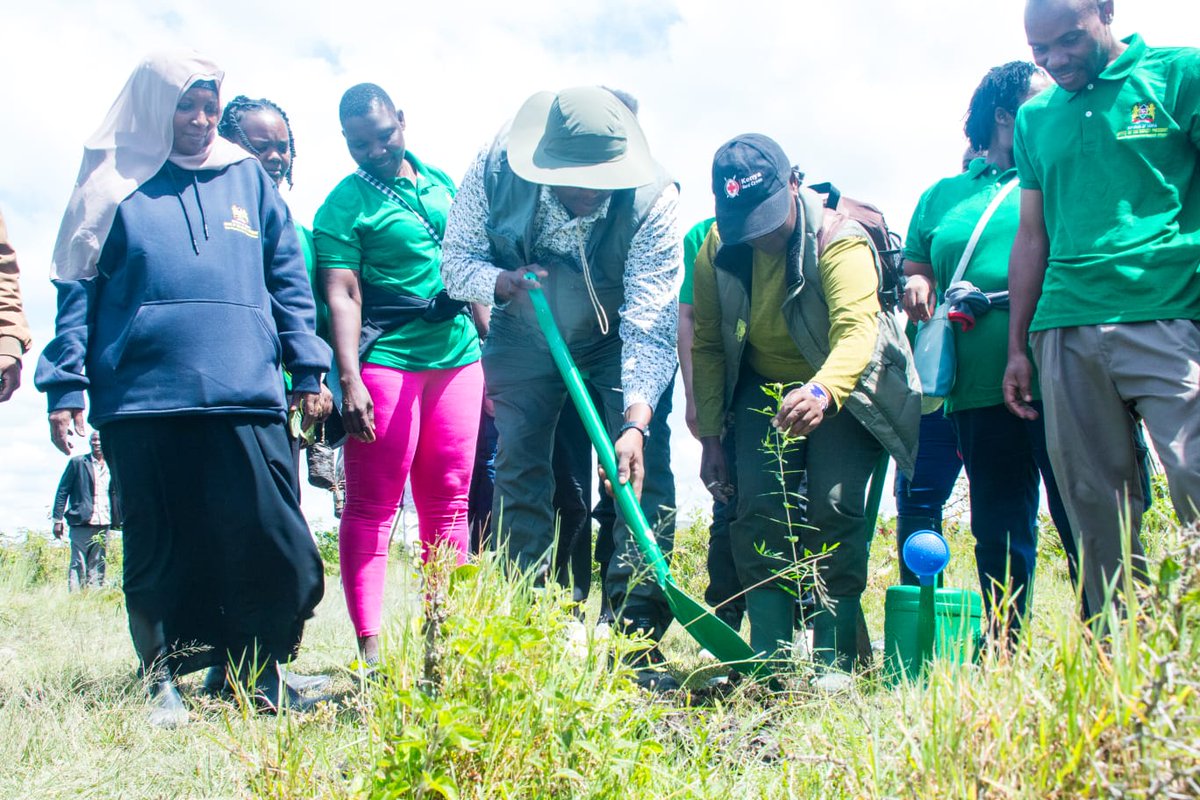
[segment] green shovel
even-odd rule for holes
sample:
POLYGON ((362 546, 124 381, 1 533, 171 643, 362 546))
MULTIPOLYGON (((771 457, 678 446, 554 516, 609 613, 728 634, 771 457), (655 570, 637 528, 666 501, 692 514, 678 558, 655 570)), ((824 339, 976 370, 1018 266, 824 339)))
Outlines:
MULTIPOLYGON (((766 662, 756 662, 753 650, 732 628, 679 588, 672 578, 666 559, 654 538, 630 483, 618 483, 615 451, 556 324, 543 292, 535 287, 529 292, 538 321, 549 345, 552 355, 598 455, 599 460, 614 488, 615 498, 636 544, 646 559, 677 620, 692 637, 719 660, 731 666, 752 667, 759 672, 766 662)), ((526 280, 536 280, 536 276, 529 272, 526 280)))

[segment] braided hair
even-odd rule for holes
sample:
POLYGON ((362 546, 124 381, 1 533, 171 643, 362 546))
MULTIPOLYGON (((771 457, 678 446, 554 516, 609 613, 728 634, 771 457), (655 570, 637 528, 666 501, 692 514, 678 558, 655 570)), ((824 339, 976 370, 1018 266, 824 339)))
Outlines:
POLYGON ((995 124, 995 109, 1002 108, 1015 115, 1018 107, 1029 90, 1032 77, 1040 70, 1032 63, 1023 61, 1012 61, 989 70, 973 94, 965 120, 964 131, 972 147, 978 150, 986 150, 990 144, 995 124))
POLYGON ((226 105, 218 125, 218 132, 222 137, 239 145, 257 156, 259 151, 251 145, 241 126, 241 121, 247 113, 258 111, 272 111, 278 114, 283 120, 288 133, 288 143, 290 158, 288 169, 285 175, 289 188, 293 186, 293 171, 296 152, 293 133, 288 116, 280 106, 265 98, 252 99, 244 95, 238 95, 226 105))

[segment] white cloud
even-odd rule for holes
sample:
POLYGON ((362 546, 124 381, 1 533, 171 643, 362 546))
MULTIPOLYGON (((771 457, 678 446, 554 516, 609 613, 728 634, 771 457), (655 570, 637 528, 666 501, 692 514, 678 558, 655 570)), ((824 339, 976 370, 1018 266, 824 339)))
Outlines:
MULTIPOLYGON (((1022 3, 951 0, 732 3, 698 0, 673 4, 627 1, 581 4, 535 0, 517 3, 461 2, 338 5, 307 0, 284 5, 217 0, 203 4, 117 0, 102 5, 46 0, 5 11, 4 125, 0 125, 0 204, 21 260, 27 307, 39 347, 52 335, 54 301, 46 276, 57 224, 78 167, 82 141, 99 123, 141 54, 156 48, 190 45, 211 55, 226 69, 225 95, 269 96, 289 112, 297 137, 296 188, 288 198, 298 219, 310 219, 326 193, 352 167, 341 140, 335 109, 343 89, 364 79, 382 84, 409 116, 408 145, 423 158, 459 177, 476 151, 533 91, 600 82, 636 94, 651 147, 682 183, 685 220, 710 214, 709 160, 722 140, 753 129, 774 136, 812 179, 833 179, 848 193, 877 203, 901 233, 922 189, 955 169, 962 151, 961 118, 976 82, 992 65, 1028 56, 1021 25, 1022 3)), ((63 462, 46 440, 43 398, 32 390, 32 358, 17 399, 0 407, 0 531, 42 524, 63 462)), ((1200 13, 1189 3, 1146 0, 1117 7, 1117 31, 1141 31, 1152 44, 1178 44, 1197 30, 1200 13)), ((680 480, 694 482, 695 456, 679 459, 680 480)), ((329 518, 325 495, 310 491, 321 517, 329 518)), ((689 484, 680 497, 699 497, 689 484)))

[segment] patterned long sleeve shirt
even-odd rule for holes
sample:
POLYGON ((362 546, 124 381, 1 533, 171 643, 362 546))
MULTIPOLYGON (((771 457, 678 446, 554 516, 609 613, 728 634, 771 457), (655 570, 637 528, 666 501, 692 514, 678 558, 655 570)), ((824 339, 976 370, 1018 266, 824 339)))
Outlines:
POLYGON ((19 285, 19 271, 15 252, 9 242, 3 218, 0 215, 0 355, 8 355, 19 359, 31 347, 31 338, 29 326, 22 308, 21 295, 19 285))
MULTIPOLYGON (((663 191, 632 240, 624 268, 624 303, 619 310, 622 346, 621 371, 625 409, 637 402, 655 406, 677 368, 678 293, 682 274, 682 246, 678 223, 678 190, 673 184, 663 191)), ((503 270, 493 262, 485 225, 489 216, 489 205, 484 186, 484 170, 489 148, 483 149, 464 177, 449 215, 443 243, 442 275, 448 294, 457 299, 494 306, 496 278, 503 270)), ((534 250, 573 258, 580 240, 587 241, 595 224, 607 214, 609 202, 587 217, 573 218, 548 187, 542 186, 536 216, 534 250)))

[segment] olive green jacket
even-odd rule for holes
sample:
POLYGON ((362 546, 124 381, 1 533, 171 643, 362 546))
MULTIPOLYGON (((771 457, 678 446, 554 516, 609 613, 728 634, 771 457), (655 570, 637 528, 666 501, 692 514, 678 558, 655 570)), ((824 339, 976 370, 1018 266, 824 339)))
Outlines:
MULTIPOLYGON (((910 476, 915 464, 921 412, 921 393, 913 357, 901 323, 893 312, 880 310, 877 315, 878 333, 872 355, 842 409, 830 407, 833 414, 847 409, 896 460, 899 470, 910 476)), ((838 231, 822 245, 849 236, 871 240, 859 224, 825 208, 819 196, 802 187, 798 204, 798 221, 786 261, 788 291, 781 310, 791 336, 804 360, 819 370, 830 353, 830 311, 821 287, 818 237, 824 227, 838 231)), ((725 375, 724 395, 726 412, 730 407, 742 364, 749 322, 753 253, 749 245, 722 245, 714 262, 721 315, 721 337, 725 375)), ((876 270, 881 269, 876 255, 876 270)))

